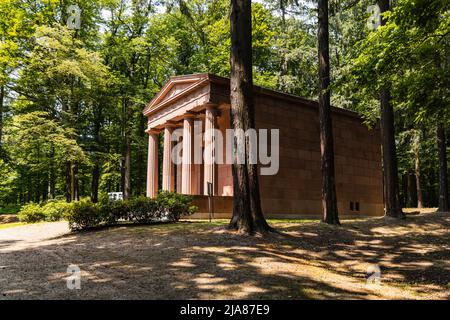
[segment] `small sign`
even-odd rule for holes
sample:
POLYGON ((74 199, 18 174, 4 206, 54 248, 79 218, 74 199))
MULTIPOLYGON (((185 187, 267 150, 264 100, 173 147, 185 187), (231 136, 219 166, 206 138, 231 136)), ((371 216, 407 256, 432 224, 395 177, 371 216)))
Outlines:
POLYGON ((208 196, 213 196, 213 184, 210 182, 208 182, 207 185, 207 190, 208 196))
POLYGON ((209 182, 207 182, 207 187, 208 199, 208 203, 209 219, 210 223, 213 217, 213 201, 212 203, 213 195, 213 183, 209 182))
POLYGON ((108 193, 108 199, 112 201, 122 201, 123 199, 123 193, 121 192, 112 192, 108 193))

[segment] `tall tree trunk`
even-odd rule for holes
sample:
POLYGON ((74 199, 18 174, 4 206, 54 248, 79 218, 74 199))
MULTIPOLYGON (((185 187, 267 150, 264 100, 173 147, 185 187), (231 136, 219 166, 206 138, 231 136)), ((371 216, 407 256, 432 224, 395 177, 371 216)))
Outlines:
POLYGON ((423 197, 421 185, 421 177, 420 158, 420 150, 418 146, 414 152, 415 156, 415 176, 416 180, 417 200, 417 207, 419 208, 423 208, 423 197))
POLYGON ((323 221, 329 224, 340 224, 338 214, 335 180, 334 147, 329 89, 330 81, 329 48, 329 34, 328 11, 328 0, 318 0, 318 21, 319 75, 320 86, 319 101, 319 115, 320 135, 321 157, 322 187, 322 195, 323 221))
POLYGON ((4 85, 0 86, 0 157, 2 152, 1 150, 2 146, 3 122, 4 104, 4 95, 5 97, 4 85))
POLYGON ((413 173, 409 172, 408 175, 408 196, 407 207, 412 208, 416 205, 417 201, 416 192, 416 185, 415 176, 413 173))
POLYGON ((99 186, 100 172, 99 165, 96 161, 92 170, 91 192, 91 200, 93 203, 97 203, 98 201, 98 194, 99 186))
POLYGON ((55 154, 55 150, 53 144, 51 148, 50 158, 51 158, 50 162, 48 190, 48 196, 50 199, 54 199, 55 197, 56 177, 54 158, 55 154))
MULTIPOLYGON (((231 128, 235 130, 241 129, 245 131, 255 127, 254 112, 252 68, 251 0, 231 0, 231 52, 230 56, 231 72, 230 92, 231 106, 231 128)), ((237 151, 234 156, 234 162, 232 166, 234 196, 233 201, 233 215, 229 225, 230 229, 238 230, 244 233, 251 234, 255 232, 266 232, 271 230, 264 217, 261 207, 257 165, 249 163, 250 155, 249 140, 237 139, 237 151), (245 164, 238 164, 237 159, 239 152, 243 152, 245 156, 245 164)))
MULTIPOLYGON (((401 219, 405 217, 402 211, 400 204, 398 174, 395 138, 394 115, 393 107, 390 102, 391 98, 390 91, 388 87, 381 88, 380 97, 381 119, 380 118, 381 128, 381 135, 383 155, 383 171, 385 187, 384 186, 385 194, 384 198, 385 204, 385 213, 387 217, 395 218, 399 218, 401 219)), ((378 3, 382 14, 390 10, 390 5, 389 0, 379 0, 378 3)), ((386 20, 382 18, 382 25, 386 25, 386 20)))
POLYGON ((79 200, 78 187, 78 165, 76 164, 72 164, 71 167, 70 175, 71 177, 71 201, 77 201, 79 200))
POLYGON ((102 112, 102 104, 98 104, 94 106, 94 135, 95 145, 94 150, 95 154, 94 159, 94 165, 92 170, 91 191, 91 200, 94 204, 98 202, 99 183, 100 177, 100 169, 98 152, 101 150, 100 144, 101 144, 100 132, 102 124, 103 119, 102 112))
POLYGON ((66 187, 66 201, 70 203, 72 200, 72 185, 71 180, 72 174, 71 175, 72 168, 71 170, 72 164, 71 162, 67 162, 66 165, 65 171, 66 187))
POLYGON ((129 199, 131 196, 131 130, 132 110, 130 102, 127 98, 123 98, 123 105, 124 127, 124 140, 122 160, 122 190, 124 199, 129 199))
POLYGON ((407 207, 408 199, 408 174, 406 173, 404 173, 401 178, 401 184, 402 190, 400 200, 402 207, 407 207))
POLYGON ((128 133, 126 138, 125 145, 125 157, 124 166, 125 164, 124 171, 124 199, 129 199, 131 196, 131 137, 128 133))
POLYGON ((449 212, 449 207, 448 184, 447 157, 446 150, 446 144, 445 129, 443 123, 438 123, 437 128, 437 140, 439 152, 439 210, 437 211, 444 212, 449 212))
MULTIPOLYGON (((144 194, 146 180, 145 179, 145 150, 141 146, 141 142, 138 145, 136 159, 136 194, 139 196, 144 194)), ((145 138, 145 131, 146 119, 141 112, 139 118, 140 119, 139 124, 139 136, 140 142, 144 140, 145 138)))

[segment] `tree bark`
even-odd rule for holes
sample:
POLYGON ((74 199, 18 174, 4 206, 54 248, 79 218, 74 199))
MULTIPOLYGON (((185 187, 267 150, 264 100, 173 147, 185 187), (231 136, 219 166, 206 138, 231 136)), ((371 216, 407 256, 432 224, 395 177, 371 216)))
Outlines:
POLYGON ((97 203, 98 201, 98 195, 99 185, 100 173, 99 164, 97 163, 95 163, 93 168, 92 171, 91 193, 91 200, 93 203, 97 203))
POLYGON ((446 144, 445 129, 443 123, 438 123, 437 128, 437 139, 439 154, 439 207, 438 212, 449 212, 449 207, 448 184, 447 158, 446 149, 446 144))
POLYGON ((415 153, 415 176, 416 180, 417 200, 417 208, 423 208, 423 197, 421 185, 421 177, 420 158, 420 152, 419 145, 418 145, 415 150, 414 155, 415 153))
POLYGON ((401 186, 402 190, 400 200, 402 207, 407 207, 408 199, 408 174, 406 173, 404 173, 401 178, 401 186))
MULTIPOLYGON (((383 155, 383 171, 385 187, 384 186, 385 194, 385 216, 393 218, 401 219, 405 218, 400 203, 396 149, 395 140, 394 113, 392 104, 390 102, 391 99, 389 87, 385 87, 381 89, 380 96, 381 120, 380 118, 381 128, 381 135, 383 155)), ((379 0, 378 3, 382 14, 390 10, 390 5, 389 0, 379 0)), ((382 18, 382 25, 386 25, 386 20, 382 18)))
POLYGON ((123 198, 128 200, 131 196, 131 131, 132 109, 130 105, 130 101, 125 97, 123 101, 124 115, 124 139, 123 162, 123 175, 122 179, 123 183, 123 198))
POLYGON ((129 199, 131 196, 131 138, 129 134, 128 134, 126 138, 125 154, 125 158, 124 165, 125 163, 124 172, 124 193, 123 195, 124 199, 129 199))
POLYGON ((78 180, 78 166, 77 164, 73 164, 71 168, 71 200, 74 201, 79 201, 79 197, 78 180))
POLYGON ((66 183, 66 201, 70 203, 72 200, 72 189, 71 185, 72 185, 71 181, 72 173, 71 175, 72 168, 71 170, 72 164, 71 162, 67 162, 66 165, 65 173, 66 183))
POLYGON ((416 205, 417 201, 416 192, 416 183, 415 176, 413 173, 409 172, 408 175, 408 196, 407 207, 412 208, 416 205))
MULTIPOLYGON (((230 56, 231 72, 230 90, 231 108, 231 128, 235 130, 241 129, 245 131, 254 127, 254 113, 252 65, 251 7, 251 0, 231 0, 231 52, 230 56)), ((236 151, 234 155, 234 162, 232 167, 234 195, 233 200, 233 215, 228 228, 248 234, 256 232, 264 233, 272 230, 264 218, 261 206, 257 165, 249 163, 250 155, 250 149, 249 140, 238 139, 237 150, 245 153, 245 164, 238 164, 236 151)))
POLYGON ((91 200, 94 204, 98 202, 99 183, 100 177, 100 163, 99 165, 100 160, 98 154, 101 149, 101 142, 100 132, 102 125, 103 119, 102 104, 96 104, 94 107, 94 137, 95 143, 94 150, 94 165, 92 169, 91 192, 91 200))
POLYGON ((50 199, 54 199, 55 197, 56 181, 55 162, 54 164, 55 149, 53 145, 52 145, 51 149, 50 158, 50 166, 49 171, 50 171, 49 175, 48 190, 48 196, 50 199))
POLYGON ((320 136, 321 156, 322 190, 323 221, 329 224, 340 225, 338 214, 335 180, 334 147, 329 88, 330 84, 329 45, 328 1, 329 0, 318 0, 318 27, 319 67, 319 80, 320 84, 319 103, 319 114, 320 136))
POLYGON ((2 153, 1 148, 2 150, 2 141, 3 129, 3 125, 4 101, 5 92, 4 89, 4 85, 0 86, 0 157, 2 153))
MULTIPOLYGON (((136 195, 140 196, 145 194, 145 186, 146 182, 145 175, 146 177, 145 168, 145 148, 142 148, 140 143, 137 148, 136 163, 136 179, 135 183, 136 189, 136 195)), ((139 124, 139 136, 141 142, 145 139, 145 131, 146 119, 141 112, 138 119, 140 119, 139 124)))

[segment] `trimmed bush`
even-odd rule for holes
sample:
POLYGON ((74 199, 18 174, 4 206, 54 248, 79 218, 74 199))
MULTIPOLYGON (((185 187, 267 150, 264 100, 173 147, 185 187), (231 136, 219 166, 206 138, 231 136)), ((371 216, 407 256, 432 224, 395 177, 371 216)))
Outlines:
POLYGON ((44 212, 42 207, 41 207, 37 204, 33 203, 29 203, 29 204, 23 206, 20 210, 18 214, 18 217, 21 222, 32 223, 40 222, 41 221, 45 221, 46 216, 44 212))
POLYGON ((71 230, 79 230, 108 225, 111 226, 122 222, 141 223, 148 223, 162 221, 177 222, 182 216, 186 216, 194 213, 198 209, 192 203, 192 197, 168 192, 161 192, 156 199, 141 197, 124 201, 107 201, 97 204, 85 200, 72 203, 69 212, 65 217, 69 222, 69 226, 71 230))
POLYGON ((109 201, 98 204, 100 212, 104 220, 105 224, 112 225, 116 224, 120 221, 130 221, 129 212, 129 205, 128 201, 109 201))
POLYGON ((80 230, 87 229, 99 226, 106 220, 103 215, 99 207, 88 200, 84 200, 80 201, 71 203, 69 209, 65 215, 65 219, 68 220, 70 230, 80 230))
POLYGON ((65 201, 61 201, 51 200, 44 205, 43 205, 42 209, 46 217, 47 222, 48 221, 57 221, 61 220, 68 211, 70 207, 70 204, 65 201))
POLYGON ((156 199, 157 205, 158 205, 161 217, 168 220, 172 222, 177 222, 181 217, 191 215, 196 212, 198 208, 192 205, 192 198, 193 197, 176 193, 165 192, 161 192, 156 199))
POLYGON ((138 223, 149 223, 155 221, 161 220, 161 213, 158 207, 157 202, 153 199, 148 198, 144 197, 141 197, 130 200, 128 204, 128 217, 129 221, 132 221, 138 223))

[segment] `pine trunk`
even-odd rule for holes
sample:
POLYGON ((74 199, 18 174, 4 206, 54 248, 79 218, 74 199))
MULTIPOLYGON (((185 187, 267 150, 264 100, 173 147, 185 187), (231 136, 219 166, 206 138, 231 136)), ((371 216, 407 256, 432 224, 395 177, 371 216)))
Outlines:
POLYGON ((4 102, 4 94, 5 96, 4 86, 0 86, 0 155, 1 157, 2 141, 3 130, 3 126, 4 102))
MULTIPOLYGON (((136 194, 139 196, 144 195, 145 191, 145 182, 146 184, 145 177, 146 176, 145 169, 145 148, 141 148, 140 142, 138 145, 136 159, 136 180, 135 184, 136 188, 136 194)), ((139 137, 140 141, 145 140, 145 131, 146 119, 141 112, 139 119, 140 119, 139 126, 139 137)))
POLYGON ((415 176, 416 180, 417 200, 417 207, 419 208, 423 208, 423 197, 421 185, 421 178, 420 159, 420 154, 419 149, 418 147, 415 151, 415 176))
POLYGON ((338 214, 335 180, 334 147, 329 89, 330 83, 329 46, 328 0, 318 0, 318 19, 319 23, 318 36, 319 58, 319 79, 320 83, 319 104, 319 115, 320 135, 321 157, 322 189, 323 221, 329 224, 340 225, 338 214))
POLYGON ((443 123, 439 123, 437 127, 437 139, 439 154, 439 210, 437 211, 444 212, 449 212, 448 182, 447 163, 446 144, 445 129, 443 123))
POLYGON ((92 171, 91 191, 91 200, 93 203, 97 203, 98 201, 99 180, 100 178, 100 171, 98 163, 95 163, 93 168, 92 171))
POLYGON ((72 165, 71 162, 67 162, 66 165, 65 173, 66 185, 66 201, 70 203, 72 200, 72 192, 71 181, 72 181, 71 177, 72 177, 71 173, 72 169, 71 170, 72 165))
MULTIPOLYGON (((385 187, 384 185, 385 194, 384 196, 385 204, 385 213, 387 217, 401 219, 405 217, 400 206, 399 187, 397 161, 395 139, 394 114, 393 107, 390 102, 391 98, 389 88, 386 87, 381 89, 380 96, 381 120, 380 118, 381 130, 381 135, 383 155, 383 171, 385 187)), ((379 0, 378 2, 382 13, 389 11, 390 7, 389 0, 379 0)), ((386 25, 386 20, 382 18, 382 25, 386 25)))
MULTIPOLYGON (((254 127, 254 110, 252 69, 251 0, 231 0, 231 53, 230 57, 231 69, 230 95, 231 103, 231 128, 235 130, 241 129, 245 131, 254 127)), ((246 164, 238 164, 236 159, 238 152, 236 152, 234 162, 232 166, 234 195, 233 200, 233 215, 228 228, 249 234, 256 232, 263 233, 272 230, 267 223, 263 215, 261 207, 257 165, 249 163, 249 141, 242 141, 238 139, 237 150, 245 151, 246 164)))
POLYGON ((416 190, 416 184, 415 175, 412 173, 408 173, 408 198, 407 207, 412 208, 417 204, 416 190))
POLYGON ((125 154, 124 169, 124 193, 123 195, 124 199, 129 199, 131 196, 131 139, 130 135, 127 135, 126 140, 125 154))
POLYGON ((122 179, 123 183, 123 198, 128 200, 131 196, 131 129, 132 113, 132 109, 130 105, 130 101, 124 98, 124 118, 125 116, 124 123, 124 136, 125 142, 124 140, 123 167, 123 175, 122 179))
POLYGON ((94 165, 92 169, 91 192, 91 200, 94 204, 98 202, 99 183, 100 177, 100 163, 99 165, 100 160, 98 154, 101 149, 101 143, 100 132, 102 124, 103 119, 102 114, 102 104, 97 104, 94 113, 94 138, 95 142, 94 151, 95 156, 94 157, 94 165))

